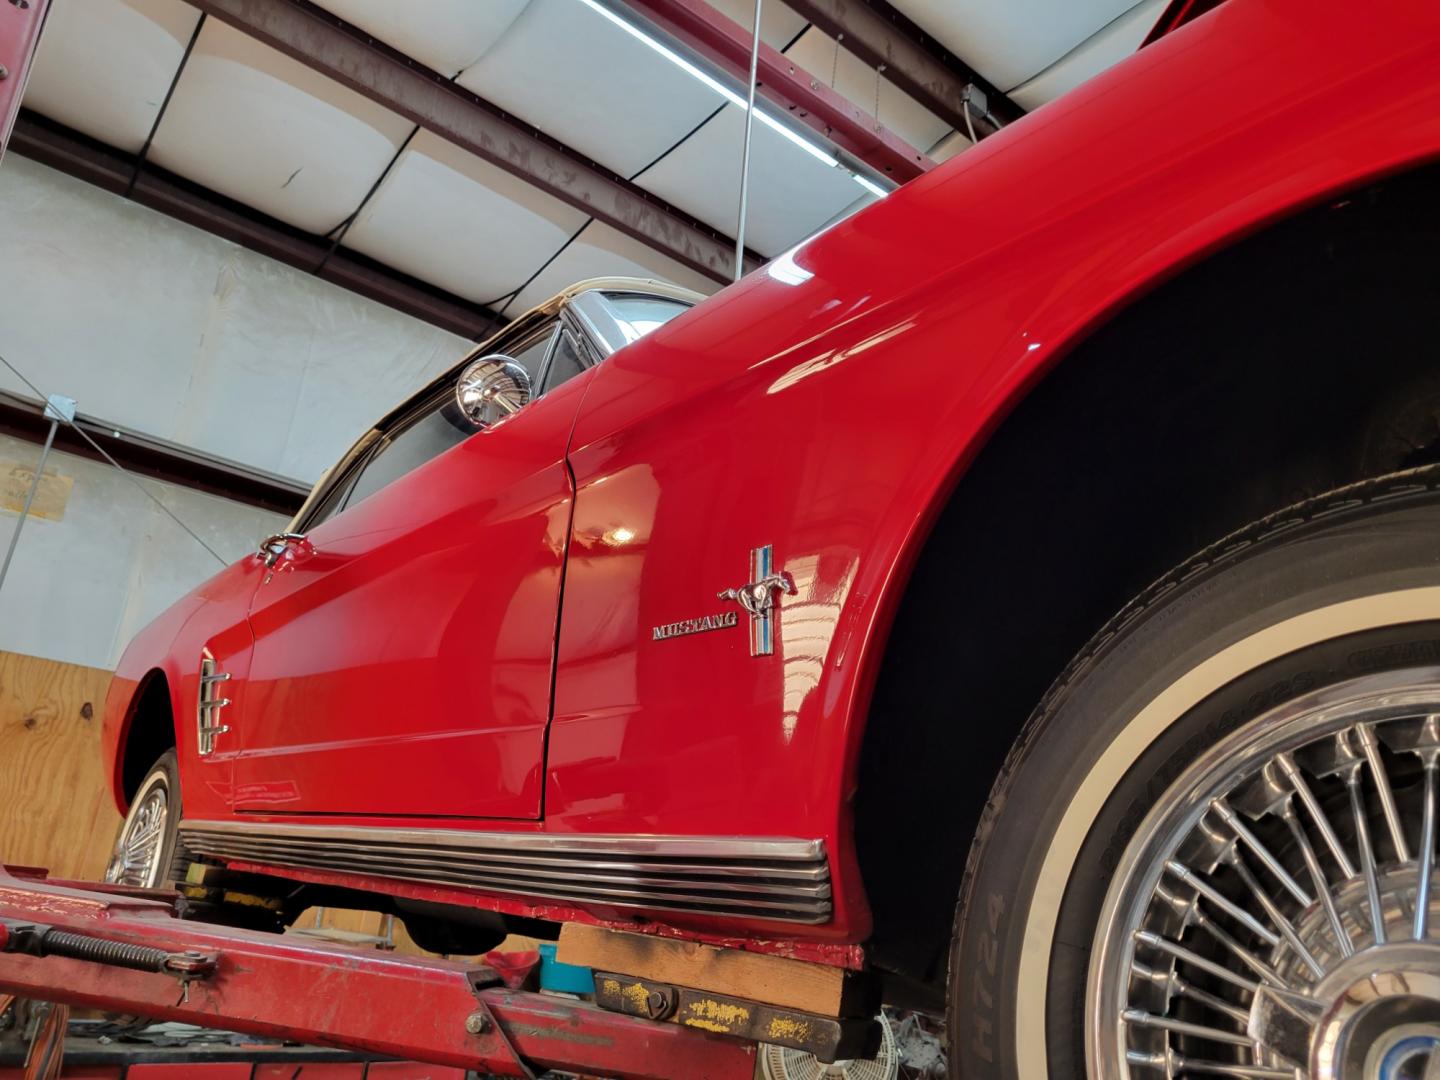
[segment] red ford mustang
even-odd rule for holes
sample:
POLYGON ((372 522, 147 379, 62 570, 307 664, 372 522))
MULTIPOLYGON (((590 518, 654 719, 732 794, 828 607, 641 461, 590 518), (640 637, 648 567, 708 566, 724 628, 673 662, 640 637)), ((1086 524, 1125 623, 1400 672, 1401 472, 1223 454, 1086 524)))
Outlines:
POLYGON ((1232 0, 707 301, 648 284, 593 282, 524 317, 375 427, 322 482, 288 532, 199 587, 135 639, 117 671, 105 718, 116 799, 127 814, 112 875, 151 884, 184 863, 224 864, 271 884, 279 918, 322 896, 398 913, 429 947, 473 952, 510 930, 593 920, 870 971, 888 1000, 950 1011, 950 1069, 966 1077, 1281 1076, 1419 1076, 1439 1044, 1440 902, 1433 881, 1440 731, 1440 6, 1413 0, 1366 6, 1296 0, 1232 0))

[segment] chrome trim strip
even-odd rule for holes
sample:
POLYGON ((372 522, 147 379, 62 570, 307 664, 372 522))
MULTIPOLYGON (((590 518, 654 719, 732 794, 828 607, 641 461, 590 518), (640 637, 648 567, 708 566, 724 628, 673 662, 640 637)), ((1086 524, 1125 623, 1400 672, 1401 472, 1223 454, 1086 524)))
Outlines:
POLYGON ((533 872, 554 874, 579 865, 587 872, 641 875, 659 871, 675 876, 721 881, 759 877, 772 881, 811 885, 828 881, 828 870, 823 864, 813 865, 738 863, 715 864, 690 861, 587 859, 577 865, 572 859, 561 860, 551 856, 508 853, 466 852, 437 847, 420 847, 405 845, 379 845, 272 838, 253 839, 203 833, 206 844, 243 847, 279 851, 321 851, 341 857, 406 859, 418 863, 428 859, 497 869, 515 873, 533 872))
POLYGON ((780 838, 725 838, 579 834, 509 833, 238 822, 184 821, 180 826, 184 846, 193 854, 270 865, 320 869, 468 887, 522 896, 587 903, 812 923, 828 921, 832 909, 829 870, 823 842, 780 838))
MULTIPOLYGON (((266 856, 304 858, 309 851, 335 856, 337 861, 366 866, 400 866, 414 871, 431 870, 444 871, 473 870, 486 877, 563 883, 577 879, 577 872, 563 867, 541 869, 484 863, 472 864, 436 858, 395 855, 387 851, 375 853, 337 852, 335 848, 292 844, 282 845, 272 841, 250 844, 237 840, 202 836, 197 843, 205 849, 223 855, 243 856, 262 861, 266 856)), ((665 874, 663 867, 629 873, 593 873, 586 865, 583 880, 622 885, 645 885, 660 888, 689 888, 694 891, 795 896, 805 898, 824 898, 830 895, 829 881, 757 885, 747 880, 729 880, 665 874)))
POLYGON ((423 846, 536 853, 547 852, 583 854, 682 856, 731 860, 764 859, 813 862, 825 858, 824 841, 783 838, 727 837, 682 837, 630 834, 576 834, 525 832, 490 832, 450 829, 411 829, 380 827, 318 825, 264 822, 184 820, 178 828, 253 837, 266 836, 415 844, 423 846))
POLYGON ((218 736, 229 731, 229 726, 219 722, 219 716, 222 709, 232 703, 230 699, 217 696, 216 689, 218 685, 230 679, 231 674, 219 671, 217 663, 208 649, 203 649, 201 662, 197 700, 197 755, 204 757, 213 753, 218 736))

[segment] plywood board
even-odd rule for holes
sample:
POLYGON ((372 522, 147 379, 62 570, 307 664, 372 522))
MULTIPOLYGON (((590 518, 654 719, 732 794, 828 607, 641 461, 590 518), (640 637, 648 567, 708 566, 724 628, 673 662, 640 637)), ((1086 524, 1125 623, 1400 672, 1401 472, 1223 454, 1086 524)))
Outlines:
MULTIPOLYGON (((62 520, 75 478, 60 473, 54 469, 47 469, 43 474, 29 512, 31 516, 49 520, 62 520)), ((35 476, 35 464, 0 458, 0 510, 8 510, 18 515, 22 510, 35 476)))
POLYGON ((0 651, 0 861, 48 868, 54 876, 96 880, 102 877, 120 821, 106 783, 100 744, 101 717, 110 675, 108 671, 0 651))

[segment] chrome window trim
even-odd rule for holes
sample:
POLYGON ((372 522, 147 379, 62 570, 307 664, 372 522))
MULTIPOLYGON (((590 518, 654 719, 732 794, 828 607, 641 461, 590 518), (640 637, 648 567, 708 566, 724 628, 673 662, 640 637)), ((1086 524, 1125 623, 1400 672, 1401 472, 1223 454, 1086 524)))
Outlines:
POLYGON ((548 343, 543 357, 532 380, 532 401, 537 399, 543 395, 542 388, 549 373, 556 349, 557 344, 565 328, 564 320, 558 317, 550 326, 548 343))
POLYGON ((323 870, 471 888, 481 891, 585 904, 679 911, 814 924, 830 920, 832 910, 830 873, 824 841, 785 838, 644 836, 628 834, 548 834, 221 821, 183 821, 179 828, 187 852, 238 862, 323 870))
POLYGON ((610 294, 636 296, 674 304, 680 307, 694 307, 688 298, 643 288, 603 289, 596 288, 579 293, 571 298, 566 306, 594 342, 598 345, 603 356, 608 356, 631 343, 618 325, 623 321, 609 299, 610 294))

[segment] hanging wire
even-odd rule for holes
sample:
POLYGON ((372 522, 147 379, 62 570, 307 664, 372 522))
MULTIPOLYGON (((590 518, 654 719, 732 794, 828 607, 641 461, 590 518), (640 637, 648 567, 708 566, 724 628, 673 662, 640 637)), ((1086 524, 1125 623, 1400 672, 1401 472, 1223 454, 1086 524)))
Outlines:
POLYGON ((886 69, 886 65, 882 63, 878 65, 876 69, 875 86, 875 102, 873 114, 875 125, 875 130, 881 130, 880 113, 881 85, 881 78, 882 74, 886 69))
POLYGON ((184 49, 178 66, 171 80, 146 138, 137 155, 131 175, 124 194, 127 198, 132 195, 147 160, 150 149, 181 77, 185 70, 201 31, 206 22, 207 15, 202 12, 184 49))
MULTIPOLYGON (((228 565, 228 561, 221 556, 177 516, 158 498, 125 469, 73 419, 63 418, 100 456, 117 470, 168 517, 223 566, 228 565)), ((41 401, 48 401, 49 397, 1 354, 0 362, 27 386, 41 401)))

